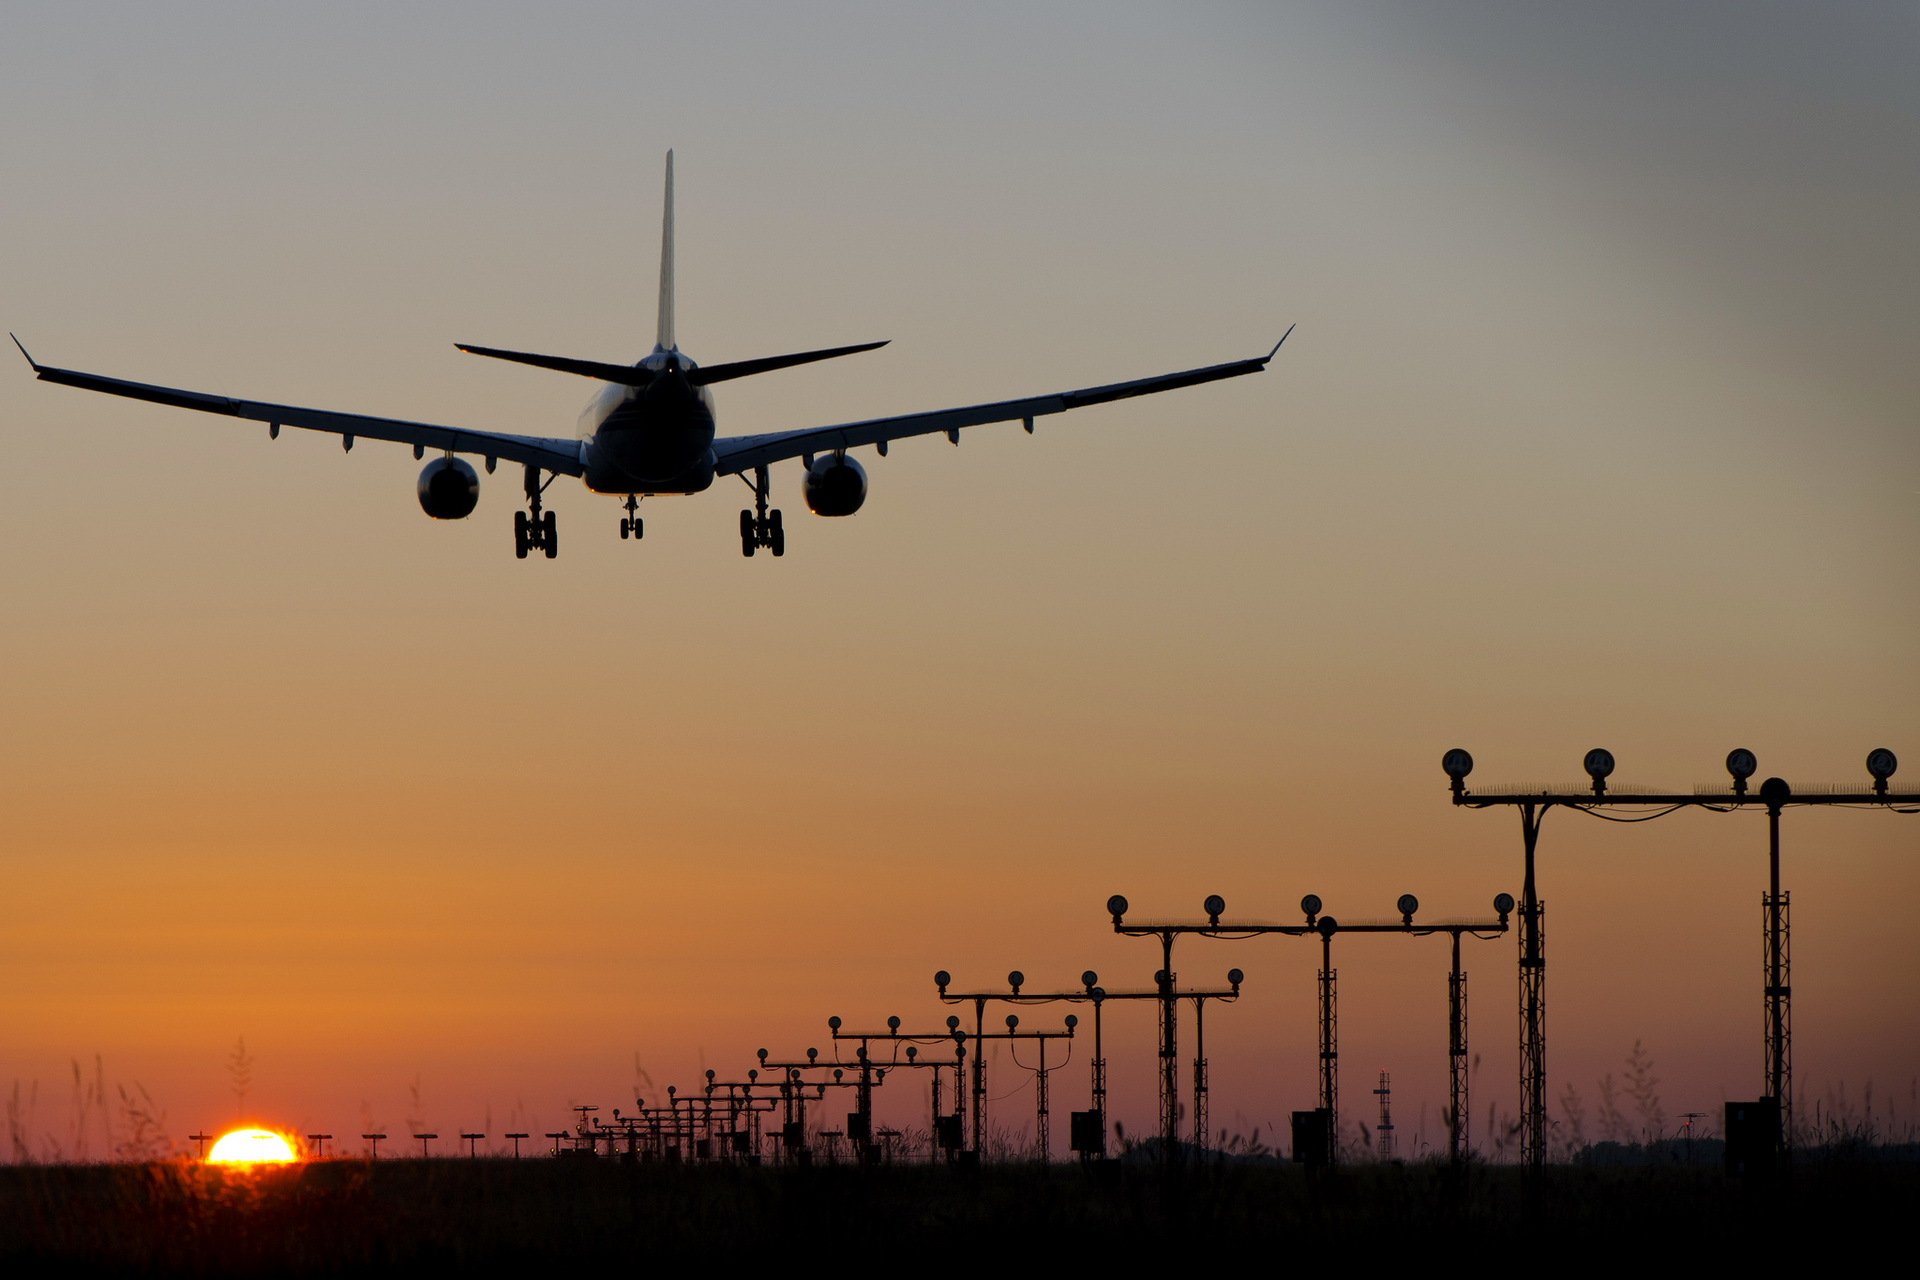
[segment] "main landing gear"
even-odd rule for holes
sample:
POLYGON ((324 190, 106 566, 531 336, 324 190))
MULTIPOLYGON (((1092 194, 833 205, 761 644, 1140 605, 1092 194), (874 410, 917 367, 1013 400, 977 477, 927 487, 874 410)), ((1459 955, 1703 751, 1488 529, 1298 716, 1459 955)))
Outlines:
POLYGON ((524 560, 532 549, 543 549, 547 558, 552 559, 557 555, 557 539, 554 512, 543 510, 542 497, 546 485, 551 483, 552 476, 542 483, 540 469, 530 464, 525 468, 525 491, 531 510, 515 513, 516 556, 524 560))
POLYGON ((770 486, 767 467, 754 468, 754 479, 749 483, 755 494, 755 510, 742 510, 740 514, 740 528, 743 556, 752 557, 758 547, 768 547, 776 558, 784 555, 785 544, 781 513, 778 509, 769 510, 768 501, 770 486))
POLYGON ((636 495, 629 494, 624 505, 628 514, 620 521, 620 535, 622 539, 641 539, 644 535, 644 527, 642 519, 637 514, 639 499, 636 495))

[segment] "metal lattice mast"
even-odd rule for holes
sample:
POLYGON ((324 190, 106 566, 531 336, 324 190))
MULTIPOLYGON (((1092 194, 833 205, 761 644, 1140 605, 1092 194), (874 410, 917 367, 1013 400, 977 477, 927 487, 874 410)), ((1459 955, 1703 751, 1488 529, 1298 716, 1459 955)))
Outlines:
MULTIPOLYGON (((935 1160, 938 1151, 941 1111, 941 1090, 939 1069, 935 1068, 931 1074, 931 1116, 929 1130, 929 1161, 935 1160)), ((956 1093, 960 1092, 956 1084, 956 1093)))
MULTIPOLYGON (((1091 1068, 1090 1107, 1098 1118, 1098 1158, 1104 1160, 1107 1155, 1108 1116, 1107 1107, 1107 1069, 1102 1040, 1102 999, 1104 991, 1093 998, 1094 1012, 1094 1048, 1091 1068)), ((1098 991, 1098 974, 1088 969, 1082 974, 1083 983, 1089 994, 1098 991)))
POLYGON ((1194 1145, 1202 1153, 1208 1148, 1209 1138, 1208 1093, 1208 1065, 1204 1049, 1204 999, 1195 999, 1195 1047, 1193 1093, 1193 1125, 1194 1145))
POLYGON ((1780 812, 1792 793, 1783 779, 1770 778, 1761 785, 1760 794, 1767 807, 1769 830, 1769 892, 1762 898, 1767 930, 1763 945, 1766 968, 1764 994, 1766 1020, 1764 1062, 1768 1092, 1776 1101, 1779 1113, 1781 1150, 1790 1151, 1793 1145, 1790 1016, 1791 987, 1790 982, 1788 896, 1780 886, 1780 812))
POLYGON ((1177 1013, 1176 976, 1170 963, 1174 933, 1166 932, 1161 935, 1163 947, 1163 967, 1155 976, 1161 1002, 1159 1049, 1160 1078, 1161 1155, 1170 1159, 1178 1140, 1180 1113, 1177 1062, 1177 1013))
POLYGON ((1390 1106, 1391 1088, 1389 1072, 1383 1069, 1380 1073, 1378 1087, 1373 1091, 1380 1101, 1379 1121, 1376 1128, 1377 1137, 1376 1153, 1381 1160, 1391 1160, 1394 1154, 1394 1127, 1391 1119, 1390 1106))
POLYGON ((1321 929, 1323 945, 1323 963, 1318 975, 1319 1007, 1319 1061, 1320 1067, 1319 1106, 1327 1114, 1329 1153, 1329 1162, 1336 1160, 1339 1144, 1337 1089, 1337 971, 1331 967, 1331 941, 1336 928, 1330 917, 1322 917, 1328 926, 1321 929))
POLYGON ((1546 1101, 1544 906, 1537 896, 1536 851, 1542 810, 1531 804, 1523 804, 1524 876, 1520 906, 1519 963, 1521 1114, 1522 1162, 1533 1171, 1544 1167, 1546 1150, 1544 1138, 1546 1101))
POLYGON ((1783 1147, 1789 1149, 1793 1146, 1790 999, 1790 950, 1789 893, 1764 895, 1765 936, 1763 940, 1766 968, 1765 1074, 1770 1095, 1778 1102, 1783 1147))
POLYGON ((1530 914, 1524 905, 1521 909, 1521 953, 1519 971, 1520 999, 1520 1048, 1522 1127, 1522 1162, 1533 1171, 1544 1167, 1546 1151, 1545 1138, 1546 1093, 1544 914, 1544 901, 1534 901, 1530 914))
POLYGON ((1449 1134, 1449 1162, 1458 1167, 1468 1156, 1470 1115, 1468 1059, 1467 1000, 1467 975, 1460 967, 1460 934, 1455 932, 1452 939, 1452 968, 1448 980, 1449 1004, 1449 1106, 1447 1122, 1449 1134))
POLYGON ((1036 1101, 1036 1121, 1038 1158, 1042 1166, 1050 1162, 1050 1121, 1049 1070, 1046 1064, 1044 1040, 1040 1048, 1040 1065, 1035 1077, 1036 1101))

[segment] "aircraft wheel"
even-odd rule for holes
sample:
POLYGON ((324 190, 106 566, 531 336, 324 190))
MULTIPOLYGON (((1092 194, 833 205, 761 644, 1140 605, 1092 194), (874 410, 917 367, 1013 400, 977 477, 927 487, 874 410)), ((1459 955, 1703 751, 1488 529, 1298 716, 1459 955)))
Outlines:
POLYGON ((644 535, 644 527, 642 519, 636 516, 632 521, 634 539, 639 541, 644 535))
POLYGON ((780 536, 783 531, 782 515, 780 509, 772 509, 769 514, 769 529, 772 536, 780 536))
POLYGON ((554 559, 557 555, 556 517, 553 511, 547 511, 540 521, 541 540, 547 559, 554 559))
POLYGON ((740 515, 740 532, 743 540, 752 540, 756 534, 754 515, 752 511, 743 509, 740 515))
POLYGON ((620 523, 620 535, 623 540, 628 539, 631 535, 631 521, 623 517, 620 523))
POLYGON ((769 539, 769 543, 773 556, 778 557, 783 556, 785 548, 784 531, 777 519, 777 512, 769 539))
POLYGON ((755 554, 756 540, 752 531, 749 529, 742 532, 742 550, 743 556, 750 558, 755 554))
POLYGON ((516 556, 521 559, 526 558, 529 550, 527 512, 516 512, 514 521, 516 556))

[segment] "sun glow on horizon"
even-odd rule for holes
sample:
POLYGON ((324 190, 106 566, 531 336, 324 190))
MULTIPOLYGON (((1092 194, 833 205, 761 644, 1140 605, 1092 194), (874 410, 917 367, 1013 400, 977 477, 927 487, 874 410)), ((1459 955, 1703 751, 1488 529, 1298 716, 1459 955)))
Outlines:
POLYGON ((292 1144, 283 1134, 259 1128, 246 1128, 228 1132, 218 1139, 206 1156, 206 1163, 248 1165, 293 1163, 300 1157, 292 1144))

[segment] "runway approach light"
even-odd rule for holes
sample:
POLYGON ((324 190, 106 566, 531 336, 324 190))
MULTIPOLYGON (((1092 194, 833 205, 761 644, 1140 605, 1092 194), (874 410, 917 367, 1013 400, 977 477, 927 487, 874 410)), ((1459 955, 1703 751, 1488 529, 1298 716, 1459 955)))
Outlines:
POLYGON ((1733 787, 1735 794, 1746 795, 1748 779, 1757 771, 1757 759, 1753 751, 1743 748, 1737 748, 1729 753, 1726 759, 1726 767, 1733 780, 1733 787))
POLYGON ((1472 771, 1474 764, 1471 754, 1466 750, 1459 748, 1452 748, 1443 755, 1442 765, 1444 772, 1450 777, 1452 791, 1458 795, 1464 791, 1464 781, 1472 771))
POLYGON ((1866 767, 1875 781, 1874 791, 1878 794, 1886 794, 1888 781, 1897 770, 1898 762, 1894 752, 1884 747, 1871 751, 1866 759, 1866 767))
POLYGON ((1594 795, 1604 794, 1606 790, 1606 780, 1614 771, 1615 761, 1611 752, 1603 748, 1594 748, 1587 753, 1583 763, 1586 771, 1592 779, 1594 795))

